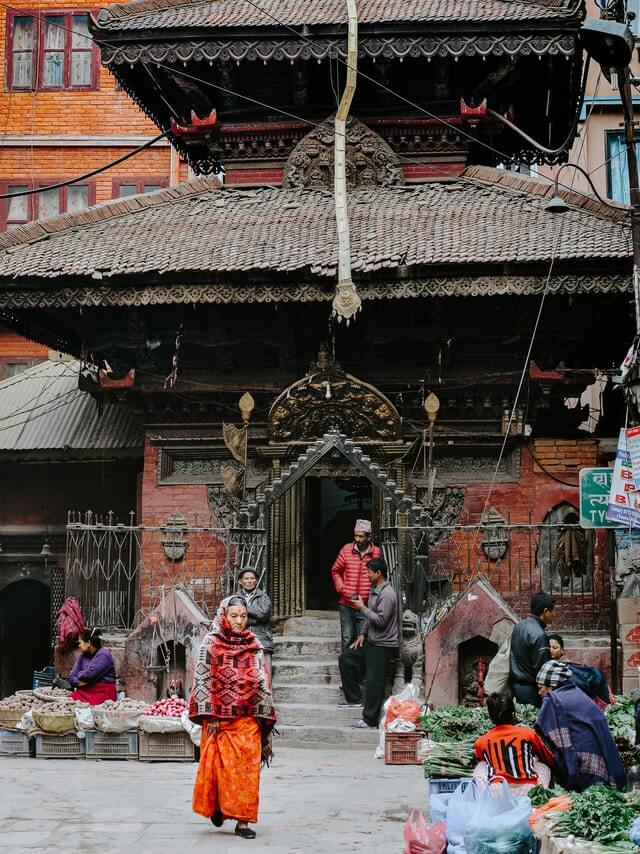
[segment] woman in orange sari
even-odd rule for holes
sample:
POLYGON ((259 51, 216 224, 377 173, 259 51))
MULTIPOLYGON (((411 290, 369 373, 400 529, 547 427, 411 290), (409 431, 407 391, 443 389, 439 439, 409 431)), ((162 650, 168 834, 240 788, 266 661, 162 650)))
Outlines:
POLYGON ((276 718, 269 679, 266 673, 262 646, 253 633, 247 629, 247 607, 243 597, 233 596, 222 601, 210 632, 204 638, 199 654, 189 706, 189 720, 202 725, 199 765, 193 795, 193 810, 211 820, 217 828, 227 819, 236 819, 235 833, 245 839, 253 839, 257 835, 247 824, 257 822, 261 765, 271 759, 271 737, 276 718))

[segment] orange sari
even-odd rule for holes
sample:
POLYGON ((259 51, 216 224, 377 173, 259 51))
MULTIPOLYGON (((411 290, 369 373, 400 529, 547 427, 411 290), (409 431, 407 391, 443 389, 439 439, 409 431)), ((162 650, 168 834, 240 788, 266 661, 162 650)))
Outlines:
POLYGON ((206 721, 203 722, 200 750, 200 760, 193 793, 193 811, 209 819, 218 809, 224 818, 255 823, 258 815, 260 770, 261 766, 262 737, 260 723, 255 718, 243 717, 219 721, 219 732, 210 731, 206 721))

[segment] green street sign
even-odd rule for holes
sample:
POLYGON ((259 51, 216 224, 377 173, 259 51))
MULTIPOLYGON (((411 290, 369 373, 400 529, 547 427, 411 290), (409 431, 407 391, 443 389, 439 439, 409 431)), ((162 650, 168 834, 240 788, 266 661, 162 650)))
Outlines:
POLYGON ((613 528, 620 527, 619 523, 608 521, 607 512, 612 480, 613 468, 584 468, 580 470, 579 481, 580 526, 584 528, 613 528))

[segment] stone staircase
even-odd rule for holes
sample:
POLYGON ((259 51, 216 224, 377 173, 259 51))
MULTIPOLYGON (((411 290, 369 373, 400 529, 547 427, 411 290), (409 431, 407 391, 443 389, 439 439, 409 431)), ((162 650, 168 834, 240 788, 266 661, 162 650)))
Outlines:
POLYGON ((308 611, 304 616, 285 620, 281 627, 282 634, 274 635, 274 676, 273 689, 278 718, 277 728, 280 734, 274 745, 317 748, 331 747, 375 749, 379 735, 377 730, 368 729, 362 730, 352 728, 352 724, 361 717, 361 710, 354 707, 337 707, 338 701, 343 698, 338 663, 340 648, 340 625, 338 612, 308 611))

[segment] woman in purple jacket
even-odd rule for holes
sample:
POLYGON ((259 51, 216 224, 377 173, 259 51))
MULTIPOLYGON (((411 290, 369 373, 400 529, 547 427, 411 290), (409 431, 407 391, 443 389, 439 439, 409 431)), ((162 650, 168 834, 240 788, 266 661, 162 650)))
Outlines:
POLYGON ((79 633, 79 645, 81 653, 70 674, 69 681, 74 689, 70 698, 94 705, 98 705, 108 700, 116 701, 116 677, 114 661, 110 650, 102 646, 100 630, 95 627, 92 631, 86 629, 79 633))

